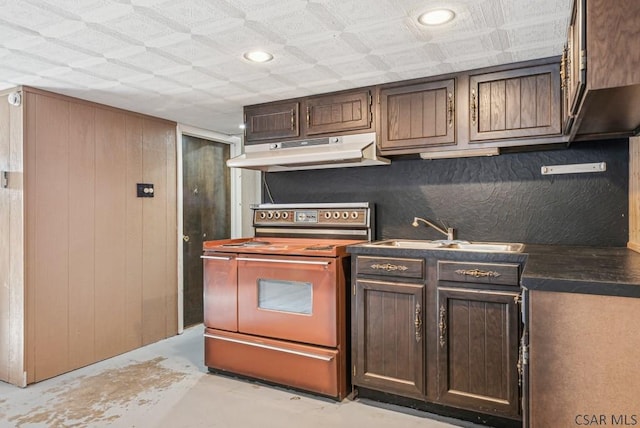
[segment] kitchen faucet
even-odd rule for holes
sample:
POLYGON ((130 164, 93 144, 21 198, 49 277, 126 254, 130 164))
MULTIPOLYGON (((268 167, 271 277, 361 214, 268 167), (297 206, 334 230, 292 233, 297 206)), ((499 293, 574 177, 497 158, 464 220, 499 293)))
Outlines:
POLYGON ((453 228, 447 227, 446 232, 444 229, 437 226, 431 222, 423 218, 418 217, 414 217, 412 224, 413 227, 418 227, 419 225, 418 220, 433 228, 439 232, 447 236, 447 241, 453 241, 454 239, 455 230, 453 228))

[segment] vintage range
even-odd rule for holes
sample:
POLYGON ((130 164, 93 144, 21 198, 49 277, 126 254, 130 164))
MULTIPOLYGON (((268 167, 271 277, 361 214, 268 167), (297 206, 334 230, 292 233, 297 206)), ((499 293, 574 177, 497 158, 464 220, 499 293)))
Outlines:
POLYGON ((373 207, 367 203, 262 204, 252 207, 255 237, 210 241, 203 243, 204 283, 205 363, 210 371, 226 372, 297 388, 341 400, 348 392, 348 324, 350 259, 345 246, 372 240, 373 207))

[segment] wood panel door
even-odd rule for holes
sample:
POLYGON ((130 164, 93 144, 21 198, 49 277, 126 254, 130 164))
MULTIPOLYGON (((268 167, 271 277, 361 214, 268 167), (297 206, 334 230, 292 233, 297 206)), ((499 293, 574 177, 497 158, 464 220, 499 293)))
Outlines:
POLYGON ((372 121, 371 104, 372 103, 371 94, 369 90, 314 97, 304 100, 303 109, 306 113, 306 135, 313 135, 325 133, 338 132, 367 129, 371 128, 372 121))
POLYGON ((500 416, 519 418, 519 376, 517 367, 519 343, 519 317, 518 306, 516 302, 517 292, 488 291, 445 287, 438 287, 438 333, 437 337, 439 401, 448 405, 500 416))
POLYGON ((470 76, 470 101, 469 134, 471 142, 499 139, 522 138, 561 134, 561 124, 560 63, 545 65, 470 76))
POLYGON ((187 326, 203 322, 203 264, 201 258, 203 241, 229 238, 231 234, 230 172, 225 163, 230 158, 230 148, 228 144, 218 143, 184 134, 182 139, 183 161, 183 323, 187 326))
POLYGON ((355 338, 353 359, 355 367, 353 381, 355 385, 424 400, 425 390, 424 349, 424 321, 423 285, 369 280, 361 280, 356 281, 355 312, 355 338))
POLYGON ((447 145, 455 144, 455 79, 381 89, 380 96, 381 150, 387 150, 447 145))
POLYGON ((259 143, 265 141, 277 139, 297 137, 300 135, 299 124, 299 103, 297 102, 276 103, 253 106, 248 106, 244 108, 245 129, 245 143, 259 143))

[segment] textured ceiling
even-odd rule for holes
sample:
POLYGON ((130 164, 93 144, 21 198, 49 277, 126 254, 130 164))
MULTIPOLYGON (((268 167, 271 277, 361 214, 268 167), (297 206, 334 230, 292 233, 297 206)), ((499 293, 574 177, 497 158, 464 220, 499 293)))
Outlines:
POLYGON ((156 116, 227 134, 238 134, 244 105, 520 61, 559 55, 566 36, 571 0, 44 0, 0 0, 0 90, 20 85, 27 85, 156 116), (439 27, 427 28, 417 25, 417 15, 438 6, 445 6, 457 12, 457 20, 439 27), (243 52, 260 47, 274 54, 275 60, 262 64, 252 64, 243 59, 243 52))

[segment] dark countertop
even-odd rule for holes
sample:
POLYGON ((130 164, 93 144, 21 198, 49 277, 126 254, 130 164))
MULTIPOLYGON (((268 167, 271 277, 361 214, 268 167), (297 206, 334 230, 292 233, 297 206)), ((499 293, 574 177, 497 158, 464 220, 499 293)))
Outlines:
POLYGON ((521 253, 483 253, 448 250, 381 249, 358 245, 347 247, 349 253, 361 255, 376 255, 394 257, 422 257, 463 261, 489 262, 493 261, 512 262, 524 262, 524 268, 521 277, 521 285, 530 290, 605 295, 628 297, 640 297, 640 254, 624 247, 584 247, 553 245, 527 244, 521 253))
POLYGON ((631 297, 640 297, 640 254, 624 247, 580 247, 530 244, 525 246, 524 251, 528 255, 521 279, 522 286, 530 290, 534 290, 631 297))

